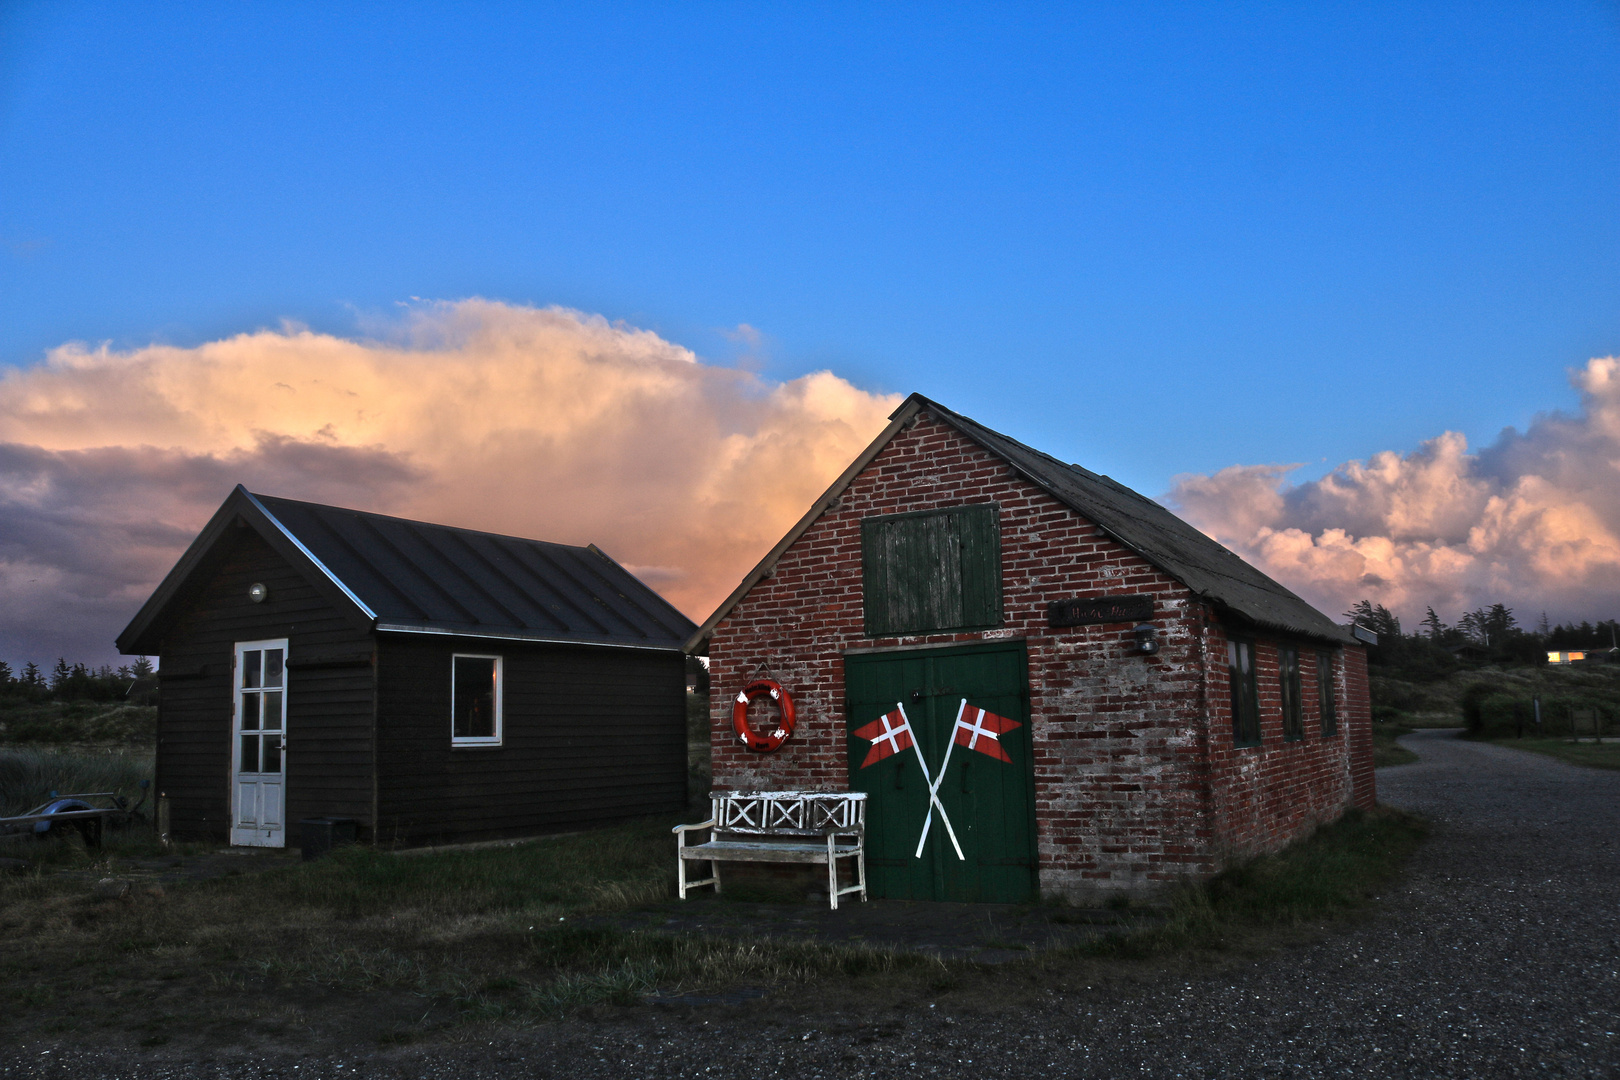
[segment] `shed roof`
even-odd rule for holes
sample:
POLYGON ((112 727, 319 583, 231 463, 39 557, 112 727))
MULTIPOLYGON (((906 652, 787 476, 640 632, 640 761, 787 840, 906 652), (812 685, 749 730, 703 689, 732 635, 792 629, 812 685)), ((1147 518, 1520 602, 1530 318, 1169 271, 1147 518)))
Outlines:
POLYGON ((1267 629, 1340 643, 1350 640, 1349 632, 1298 596, 1162 506, 1106 476, 1060 461, 915 393, 892 414, 888 426, 687 642, 694 649, 768 571, 780 556, 807 529, 910 421, 924 411, 1007 463, 1021 475, 1154 566, 1178 580, 1229 617, 1267 629))
POLYGON ((251 527, 341 607, 374 630, 676 650, 695 627, 689 619, 594 545, 579 547, 513 537, 250 493, 238 486, 118 639, 121 652, 156 652, 162 630, 185 596, 188 583, 235 524, 251 527))

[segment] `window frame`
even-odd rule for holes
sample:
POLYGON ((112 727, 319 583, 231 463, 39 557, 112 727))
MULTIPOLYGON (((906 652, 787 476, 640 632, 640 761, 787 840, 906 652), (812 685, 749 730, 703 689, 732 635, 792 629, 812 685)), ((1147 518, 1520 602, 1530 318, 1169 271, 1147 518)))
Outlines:
POLYGON ((1319 727, 1323 738, 1329 738, 1338 736, 1335 652, 1330 650, 1318 650, 1316 654, 1319 716, 1319 727))
POLYGON ((495 748, 502 745, 504 734, 504 658, 499 654, 457 653, 451 655, 450 716, 451 749, 495 748), (489 736, 462 736, 456 734, 457 682, 458 660, 493 660, 493 711, 494 715, 493 734, 489 736))
POLYGON ((1227 642, 1229 697, 1234 748, 1259 747, 1263 741, 1260 719, 1255 641, 1251 639, 1228 635, 1227 642), (1248 658, 1248 671, 1244 673, 1237 660, 1245 651, 1248 658))
POLYGON ((999 503, 988 502, 869 516, 861 520, 861 558, 863 635, 869 638, 887 638, 976 631, 1000 627, 1005 621, 999 503), (879 531, 906 521, 921 522, 930 519, 948 519, 954 516, 965 522, 979 516, 986 527, 982 556, 987 563, 985 581, 970 583, 962 557, 962 542, 968 531, 964 528, 958 531, 957 595, 960 618, 954 622, 929 622, 903 623, 895 618, 894 568, 875 558, 879 531), (977 601, 970 611, 970 596, 977 601))
POLYGON ((1299 648, 1293 645, 1277 645, 1279 698, 1281 710, 1283 738, 1285 742, 1297 742, 1305 740, 1305 728, 1299 648))

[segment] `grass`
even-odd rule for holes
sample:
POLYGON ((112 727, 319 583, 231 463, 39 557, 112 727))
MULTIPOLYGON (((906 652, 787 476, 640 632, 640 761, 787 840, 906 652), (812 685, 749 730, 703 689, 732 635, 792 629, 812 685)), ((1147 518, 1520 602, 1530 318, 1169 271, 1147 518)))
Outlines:
POLYGON ((125 796, 132 808, 142 797, 141 780, 151 781, 153 774, 153 755, 150 751, 132 750, 105 751, 34 748, 0 747, 0 816, 22 814, 48 800, 52 791, 63 793, 115 792, 125 796))
POLYGON ((213 1030, 232 1040, 322 1029, 338 1040, 396 1041, 468 1024, 522 1025, 585 1008, 635 1004, 644 996, 768 987, 785 992, 796 1009, 822 1000, 840 1008, 859 997, 891 1003, 951 993, 995 1007, 1073 980, 1081 968, 1228 948, 1234 940, 1353 912, 1392 876, 1422 837, 1422 824, 1393 810, 1351 814, 1284 852, 1236 868, 1201 886, 1188 886, 1130 930, 1080 949, 1039 951, 1014 964, 988 969, 880 947, 622 929, 611 914, 672 896, 670 818, 508 847, 405 855, 352 846, 310 864, 292 863, 271 871, 134 890, 125 900, 97 899, 87 886, 102 875, 130 875, 141 861, 162 862, 151 839, 115 836, 100 853, 68 841, 39 845, 58 872, 0 876, 0 1039, 64 1032, 126 1032, 143 1046, 213 1030))
POLYGON ((1341 820, 1318 830, 1312 837, 1280 852, 1233 867, 1204 883, 1184 887, 1173 896, 1164 922, 1084 947, 1084 951, 1103 956, 1142 958, 1196 950, 1223 949, 1233 940, 1260 928, 1285 928, 1342 916, 1360 909, 1397 874, 1428 833, 1423 820, 1394 808, 1380 807, 1370 813, 1351 809, 1341 820))
POLYGON ((1487 740, 1497 745, 1544 754, 1572 764, 1605 769, 1620 769, 1620 737, 1606 736, 1604 743, 1596 744, 1590 741, 1578 743, 1571 742, 1566 738, 1515 738, 1511 736, 1495 736, 1487 740))
POLYGON ((1406 764, 1419 760, 1419 755, 1399 745, 1396 740, 1401 736, 1412 733, 1415 729, 1404 725, 1388 723, 1376 723, 1372 726, 1373 740, 1373 759, 1375 768, 1406 764))

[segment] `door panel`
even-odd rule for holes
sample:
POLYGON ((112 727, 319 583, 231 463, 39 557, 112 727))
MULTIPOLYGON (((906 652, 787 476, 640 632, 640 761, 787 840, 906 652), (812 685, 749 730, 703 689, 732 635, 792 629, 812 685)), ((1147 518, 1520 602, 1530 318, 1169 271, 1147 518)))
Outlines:
POLYGON ((286 639, 237 643, 235 654, 232 738, 232 781, 233 805, 231 843, 237 845, 281 847, 286 843, 284 815, 286 714, 286 639))
POLYGON ((868 792, 868 866, 871 895, 894 898, 1017 903, 1035 896, 1035 854, 1031 742, 1027 706, 1027 663, 1022 642, 996 642, 950 649, 856 655, 845 657, 851 789, 868 792), (1015 727, 995 739, 1011 762, 952 741, 961 701, 1017 723, 1015 727), (903 707, 916 745, 862 768, 872 744, 852 732, 898 707, 903 707), (939 781, 938 798, 920 855, 917 849, 931 805, 923 767, 939 781))

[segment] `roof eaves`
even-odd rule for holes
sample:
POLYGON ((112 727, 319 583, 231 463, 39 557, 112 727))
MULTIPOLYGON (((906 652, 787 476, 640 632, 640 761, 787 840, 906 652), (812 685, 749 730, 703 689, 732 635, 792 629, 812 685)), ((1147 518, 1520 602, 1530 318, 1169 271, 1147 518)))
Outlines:
POLYGON ((374 628, 379 632, 443 636, 516 641, 529 643, 605 647, 658 652, 684 652, 684 644, 678 639, 670 639, 663 643, 629 641, 593 636, 568 637, 544 632, 513 629, 497 629, 484 626, 462 626, 428 623, 406 622, 378 622, 374 628))
POLYGON ((853 481, 929 401, 914 392, 891 415, 889 424, 844 471, 776 545, 760 560, 739 585, 686 641, 685 650, 690 653, 697 649, 725 616, 729 614, 756 584, 765 578, 783 553, 805 533, 853 481))

